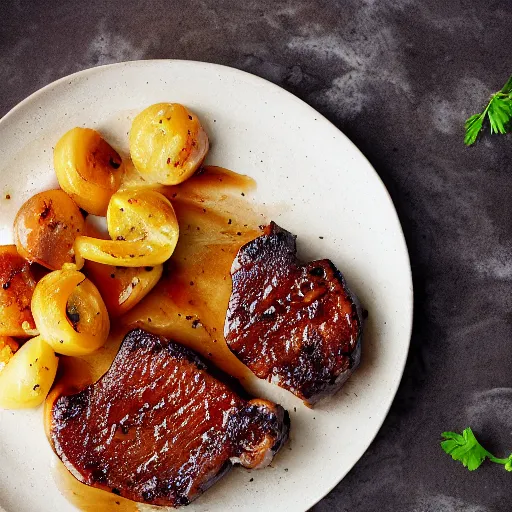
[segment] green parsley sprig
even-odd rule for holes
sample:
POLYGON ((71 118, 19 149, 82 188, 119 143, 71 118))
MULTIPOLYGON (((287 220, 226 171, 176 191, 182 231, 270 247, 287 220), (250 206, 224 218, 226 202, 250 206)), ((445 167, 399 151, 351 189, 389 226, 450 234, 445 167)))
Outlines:
POLYGON ((465 125, 465 134, 464 143, 468 146, 473 145, 482 129, 484 121, 487 116, 490 126, 491 134, 496 133, 505 134, 511 130, 512 108, 512 75, 501 90, 493 94, 483 112, 473 115, 466 120, 465 125))
POLYGON ((462 435, 454 432, 444 432, 442 436, 444 440, 441 443, 442 449, 454 459, 452 460, 460 461, 468 470, 473 471, 479 468, 483 462, 487 459, 494 463, 504 465, 505 470, 512 472, 512 453, 508 458, 502 459, 496 457, 484 448, 477 440, 471 428, 467 428, 463 431, 462 435))

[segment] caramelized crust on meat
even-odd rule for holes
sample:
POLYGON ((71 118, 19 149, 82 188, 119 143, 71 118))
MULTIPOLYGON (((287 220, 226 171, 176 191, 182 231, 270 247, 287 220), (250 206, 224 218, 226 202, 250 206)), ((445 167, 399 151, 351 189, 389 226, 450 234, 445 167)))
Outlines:
POLYGON ((233 264, 232 271, 233 288, 225 323, 225 338, 233 353, 258 376, 289 390, 310 405, 325 395, 336 393, 359 364, 362 329, 362 315, 357 299, 350 292, 341 274, 330 260, 319 260, 302 265, 297 261, 295 236, 271 222, 262 235, 241 248, 233 264))
POLYGON ((55 451, 73 475, 82 482, 117 494, 132 500, 157 505, 177 506, 187 504, 213 484, 237 462, 250 469, 267 466, 288 437, 289 421, 288 414, 281 406, 259 399, 244 401, 226 385, 209 374, 204 363, 195 353, 176 343, 138 329, 127 334, 109 371, 97 382, 75 395, 63 396, 56 400, 52 412, 51 437, 55 451))

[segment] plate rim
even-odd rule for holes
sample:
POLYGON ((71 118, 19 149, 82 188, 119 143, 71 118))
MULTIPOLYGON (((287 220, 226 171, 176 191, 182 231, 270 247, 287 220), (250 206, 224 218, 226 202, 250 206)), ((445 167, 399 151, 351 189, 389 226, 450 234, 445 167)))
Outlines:
POLYGON ((395 399, 403 377, 410 349, 414 315, 414 295, 412 271, 409 251, 399 215, 388 190, 374 167, 368 159, 349 137, 331 121, 306 102, 287 90, 271 81, 249 72, 226 65, 196 60, 176 59, 139 59, 106 64, 83 69, 57 79, 38 89, 19 102, 0 118, 0 125, 5 123, 16 113, 55 87, 67 81, 73 80, 91 75, 103 73, 106 69, 128 67, 140 65, 159 65, 172 63, 179 66, 204 67, 215 69, 224 74, 230 73, 272 89, 280 94, 284 94, 296 104, 327 124, 331 130, 335 130, 338 136, 342 136, 352 152, 366 162, 393 212, 396 220, 401 243, 407 265, 406 276, 408 283, 408 303, 410 307, 410 313, 404 325, 404 336, 407 340, 406 350, 401 364, 397 373, 399 377, 390 395, 389 403, 385 406, 385 413, 378 423, 378 427, 373 435, 371 435, 362 452, 349 469, 324 492, 318 497, 313 495, 310 500, 305 500, 306 510, 308 510, 324 498, 340 483, 362 458, 381 430, 395 399))

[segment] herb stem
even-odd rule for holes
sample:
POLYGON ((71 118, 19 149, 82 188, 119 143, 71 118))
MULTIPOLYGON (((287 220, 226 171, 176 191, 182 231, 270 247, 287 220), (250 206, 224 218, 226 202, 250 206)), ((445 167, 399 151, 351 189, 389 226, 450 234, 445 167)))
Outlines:
POLYGON ((509 458, 503 459, 498 458, 489 453, 488 457, 490 461, 495 463, 504 465, 508 463, 510 460, 509 458))
POLYGON ((486 119, 490 125, 491 134, 496 133, 504 134, 512 130, 512 75, 501 89, 490 96, 483 112, 474 114, 467 119, 465 123, 465 132, 464 143, 469 146, 475 143, 481 132, 486 119))

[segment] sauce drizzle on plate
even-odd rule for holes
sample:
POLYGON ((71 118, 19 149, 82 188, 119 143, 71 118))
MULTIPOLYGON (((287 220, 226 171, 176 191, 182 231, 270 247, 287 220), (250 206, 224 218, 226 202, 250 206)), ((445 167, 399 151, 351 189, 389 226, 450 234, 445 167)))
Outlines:
MULTIPOLYGON (((174 253, 165 265, 163 275, 159 283, 139 304, 115 321, 107 344, 93 354, 79 358, 62 357, 56 382, 45 403, 45 428, 48 435, 51 424, 51 409, 56 399, 63 394, 76 393, 102 376, 110 365, 126 332, 132 328, 139 327, 156 334, 164 335, 193 349, 227 373, 240 380, 242 384, 254 376, 229 350, 223 337, 224 321, 232 287, 230 273, 232 263, 240 247, 261 234, 260 225, 267 223, 263 213, 257 213, 247 197, 256 184, 251 178, 219 167, 207 166, 184 183, 174 186, 158 186, 158 190, 170 199, 175 209, 180 227, 180 237, 174 253)), ((138 510, 135 503, 110 493, 81 484, 58 460, 54 467, 54 478, 62 494, 83 512, 121 511, 130 512, 138 510)), ((141 186, 141 182, 131 183, 130 174, 126 186, 141 186)))

